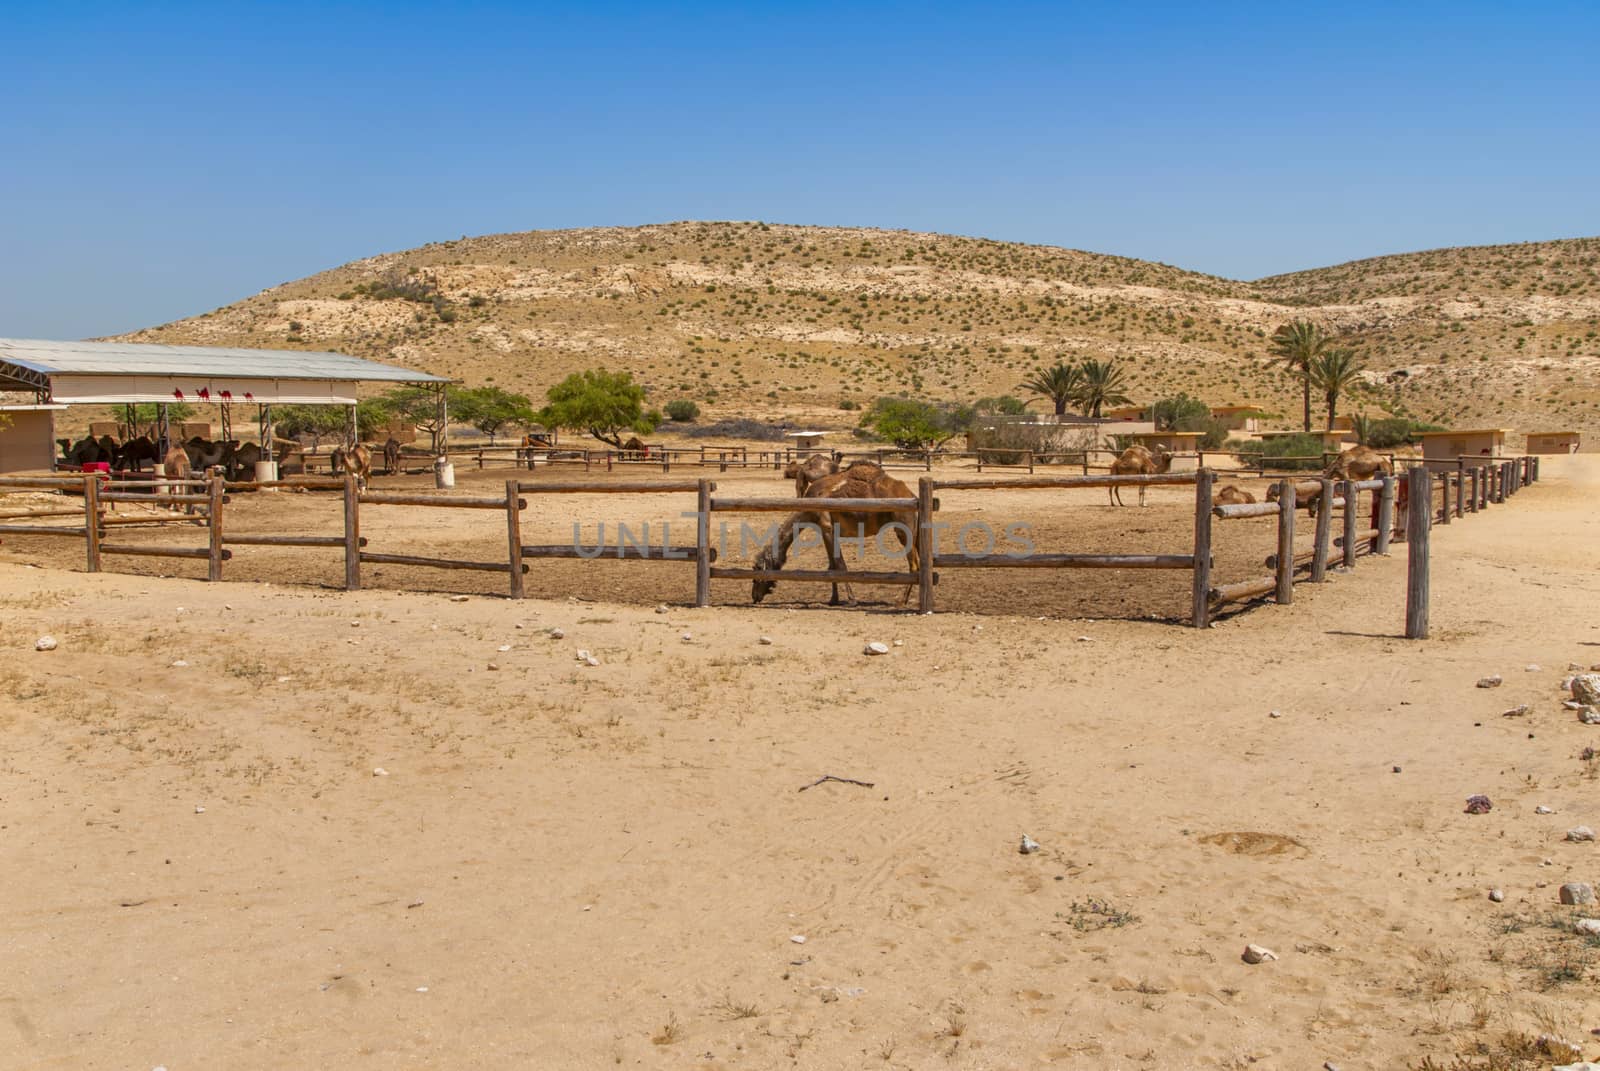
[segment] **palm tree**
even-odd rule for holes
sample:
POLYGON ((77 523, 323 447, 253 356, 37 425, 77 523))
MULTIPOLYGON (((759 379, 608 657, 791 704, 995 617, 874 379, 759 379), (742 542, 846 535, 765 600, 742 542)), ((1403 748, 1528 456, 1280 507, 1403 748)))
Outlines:
POLYGON ((1316 324, 1306 321, 1296 321, 1278 329, 1272 337, 1270 353, 1286 370, 1302 379, 1304 402, 1304 431, 1311 431, 1311 364, 1330 345, 1331 340, 1316 324))
POLYGON ((1330 431, 1333 427, 1339 397, 1360 381, 1364 367, 1353 351, 1346 349, 1328 349, 1313 359, 1309 367, 1308 382, 1322 393, 1327 405, 1327 426, 1330 431))
POLYGON ((1084 413, 1097 419, 1101 417, 1103 407, 1129 404, 1132 400, 1122 391, 1126 383, 1122 369, 1112 360, 1085 359, 1080 368, 1081 384, 1075 399, 1084 413))
POLYGON ((1054 367, 1037 372, 1027 380, 1020 384, 1018 388, 1049 399, 1053 403, 1055 415, 1060 416, 1064 414, 1069 403, 1077 400, 1081 382, 1081 370, 1076 366, 1058 362, 1054 367))
POLYGON ((1364 412, 1352 417, 1352 431, 1356 438, 1358 445, 1370 446, 1374 427, 1374 420, 1364 412))

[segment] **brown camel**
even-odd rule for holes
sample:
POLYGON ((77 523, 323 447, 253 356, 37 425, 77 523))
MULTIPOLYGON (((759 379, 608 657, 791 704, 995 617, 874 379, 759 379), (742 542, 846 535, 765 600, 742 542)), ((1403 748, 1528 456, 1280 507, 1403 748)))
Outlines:
POLYGON ((631 459, 649 459, 649 446, 635 435, 622 444, 621 449, 625 457, 631 459))
MULTIPOLYGON (((1295 509, 1305 508, 1310 516, 1315 517, 1319 510, 1321 498, 1321 483, 1313 481, 1298 481, 1295 485, 1295 509)), ((1267 502, 1280 501, 1279 484, 1273 483, 1267 490, 1267 502)))
MULTIPOLYGON (((1151 475, 1170 472, 1173 455, 1159 446, 1154 453, 1143 446, 1135 445, 1127 448, 1112 463, 1109 470, 1111 475, 1151 475)), ((1120 485, 1113 484, 1108 488, 1111 505, 1124 505, 1120 497, 1120 485)), ((1146 506, 1146 486, 1139 484, 1139 506, 1146 506)))
POLYGON ((791 461, 784 471, 785 478, 794 479, 796 497, 805 497, 808 487, 825 476, 839 472, 839 459, 837 454, 814 453, 803 459, 791 461))
POLYGON ((401 454, 401 443, 391 436, 387 439, 382 448, 385 470, 388 475, 398 474, 401 454))
POLYGON ((1220 505, 1253 504, 1257 501, 1254 495, 1241 489, 1237 485, 1229 484, 1217 491, 1213 498, 1213 504, 1220 505))
MULTIPOLYGON (((812 524, 820 531, 832 568, 843 570, 845 565, 837 543, 839 537, 848 532, 850 538, 877 539, 884 529, 890 529, 907 553, 912 581, 908 581, 901 605, 909 601, 912 585, 919 568, 919 556, 914 537, 916 522, 916 510, 863 512, 827 510, 820 501, 817 509, 792 514, 781 526, 775 541, 762 549, 756 558, 754 568, 762 570, 782 570, 800 524, 812 524)), ((810 499, 891 498, 916 498, 914 492, 905 484, 887 475, 881 467, 871 462, 856 462, 844 471, 823 476, 811 484, 802 497, 810 499)), ((776 582, 772 580, 754 580, 752 584, 752 602, 759 603, 771 592, 776 582)), ((840 604, 838 583, 833 585, 830 605, 840 604)), ((845 582, 847 596, 854 602, 853 593, 845 582)))
POLYGON ((1387 459, 1367 446, 1360 445, 1342 453, 1330 463, 1325 474, 1328 478, 1340 480, 1367 480, 1393 474, 1392 464, 1387 459))
MULTIPOLYGON (((162 462, 162 475, 170 479, 185 480, 190 478, 193 472, 187 451, 181 446, 172 446, 167 452, 162 462)), ((196 489, 184 482, 175 486, 168 485, 168 494, 192 495, 196 489)), ((192 515, 195 511, 194 503, 185 504, 185 512, 192 515)), ((169 502, 168 507, 176 511, 176 504, 169 502)))
POLYGON ((356 477, 358 489, 365 490, 371 474, 371 463, 372 455, 370 449, 365 446, 358 444, 349 448, 336 448, 331 455, 331 470, 336 476, 341 470, 356 477))

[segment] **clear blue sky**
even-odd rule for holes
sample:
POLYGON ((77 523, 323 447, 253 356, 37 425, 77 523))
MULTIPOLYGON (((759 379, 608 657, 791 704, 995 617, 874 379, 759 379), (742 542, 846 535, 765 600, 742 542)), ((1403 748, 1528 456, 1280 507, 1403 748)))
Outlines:
POLYGON ((0 94, 0 336, 85 337, 186 317, 360 256, 471 234, 706 218, 874 226, 971 234, 1123 254, 1243 278, 1419 248, 1600 234, 1600 4, 1590 3, 1198 6, 708 5, 544 7, 534 4, 7 4, 0 94))

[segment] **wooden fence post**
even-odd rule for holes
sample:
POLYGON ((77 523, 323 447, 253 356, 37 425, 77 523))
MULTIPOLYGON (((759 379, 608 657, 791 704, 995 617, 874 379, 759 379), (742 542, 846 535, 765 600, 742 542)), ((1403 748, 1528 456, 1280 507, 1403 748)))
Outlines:
POLYGON ((932 478, 924 477, 919 480, 918 496, 917 529, 913 536, 918 553, 918 613, 932 613, 934 606, 933 561, 935 552, 933 537, 933 508, 934 484, 932 478))
POLYGON ((1459 518, 1464 516, 1465 473, 1464 460, 1459 458, 1456 475, 1454 515, 1459 518))
POLYGON ((1429 595, 1429 546, 1432 517, 1431 500, 1431 476, 1425 465, 1410 468, 1407 477, 1409 482, 1408 557, 1408 575, 1405 634, 1408 639, 1426 639, 1428 635, 1429 595))
POLYGON ((1447 471, 1440 474, 1441 506, 1439 516, 1439 524, 1448 525, 1451 521, 1450 482, 1450 473, 1447 471))
POLYGON ((712 482, 700 478, 697 489, 696 540, 696 569, 695 606, 704 607, 709 604, 710 560, 710 495, 715 486, 712 482))
POLYGON ((219 474, 214 474, 210 479, 208 485, 208 581, 219 583, 222 579, 223 545, 223 516, 224 478, 219 474))
POLYGON ((1356 564, 1357 524, 1359 509, 1353 480, 1346 479, 1342 483, 1343 496, 1345 504, 1342 517, 1343 521, 1343 566, 1345 570, 1352 570, 1356 564))
POLYGON ((84 499, 87 571, 93 573, 101 571, 99 486, 97 474, 91 473, 84 476, 84 499))
POLYGON ((1480 481, 1478 467, 1470 469, 1470 477, 1469 512, 1476 513, 1479 508, 1478 498, 1480 481))
POLYGON ((1278 544, 1276 567, 1276 601, 1280 604, 1287 605, 1292 603, 1294 559, 1293 549, 1296 497, 1295 480, 1285 479, 1279 482, 1279 511, 1278 544))
POLYGON ((354 475, 346 475, 344 489, 345 582, 346 590, 359 590, 361 586, 360 560, 359 490, 354 475))
POLYGON ((1378 533, 1374 549, 1375 553, 1383 555, 1389 554, 1393 530, 1394 510, 1396 495, 1396 479, 1391 475, 1382 478, 1383 486, 1380 491, 1377 526, 1378 533))
POLYGON ((510 570, 510 599, 519 600, 524 598, 523 559, 521 548, 520 505, 518 482, 514 477, 506 482, 506 515, 510 570))
POLYGON ((1325 583, 1330 547, 1332 502, 1334 497, 1334 484, 1331 479, 1321 478, 1318 509, 1315 521, 1314 550, 1311 577, 1313 583, 1325 583))
POLYGON ((1195 489, 1195 517, 1191 603, 1191 622, 1194 628, 1206 628, 1209 623, 1209 594, 1211 583, 1213 507, 1213 486, 1215 473, 1203 467, 1197 470, 1195 489))

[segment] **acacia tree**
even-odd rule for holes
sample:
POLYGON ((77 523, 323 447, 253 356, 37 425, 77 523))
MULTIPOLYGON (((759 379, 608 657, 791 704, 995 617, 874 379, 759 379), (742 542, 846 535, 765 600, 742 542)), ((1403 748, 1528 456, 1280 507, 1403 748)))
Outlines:
POLYGON ((548 404, 535 415, 535 419, 546 426, 583 430, 599 441, 622 448, 622 433, 649 434, 662 422, 659 412, 643 410, 645 388, 633 382, 631 373, 591 370, 571 375, 547 391, 548 404))
POLYGON ((1330 345, 1332 340, 1315 324, 1308 321, 1295 321, 1277 329, 1272 337, 1270 352, 1274 362, 1301 379, 1303 388, 1303 418, 1305 431, 1311 431, 1311 365, 1330 345))
POLYGON ((968 431, 974 416, 973 407, 957 404, 938 404, 910 399, 882 397, 876 400, 869 411, 863 415, 860 426, 904 449, 911 450, 934 450, 951 439, 968 431))
POLYGON ((1327 429, 1333 430, 1338 399, 1361 381, 1361 376, 1364 366, 1350 349, 1328 349, 1313 359, 1310 365, 1308 378, 1311 385, 1321 392, 1327 407, 1327 429))
POLYGON ((1066 412, 1067 406, 1077 400, 1081 384, 1082 372, 1078 366, 1059 362, 1049 369, 1042 369, 1020 384, 1018 388, 1049 399, 1054 406, 1054 415, 1061 416, 1066 412))
POLYGON ((1124 392, 1126 381, 1123 370, 1112 360, 1086 359, 1080 367, 1080 383, 1076 399, 1083 413, 1097 419, 1101 417, 1103 407, 1129 404, 1131 400, 1124 392))
POLYGON ((500 430, 508 424, 534 422, 535 416, 531 402, 526 396, 507 391, 494 385, 477 388, 453 390, 448 399, 450 408, 457 418, 490 436, 492 446, 500 430))

